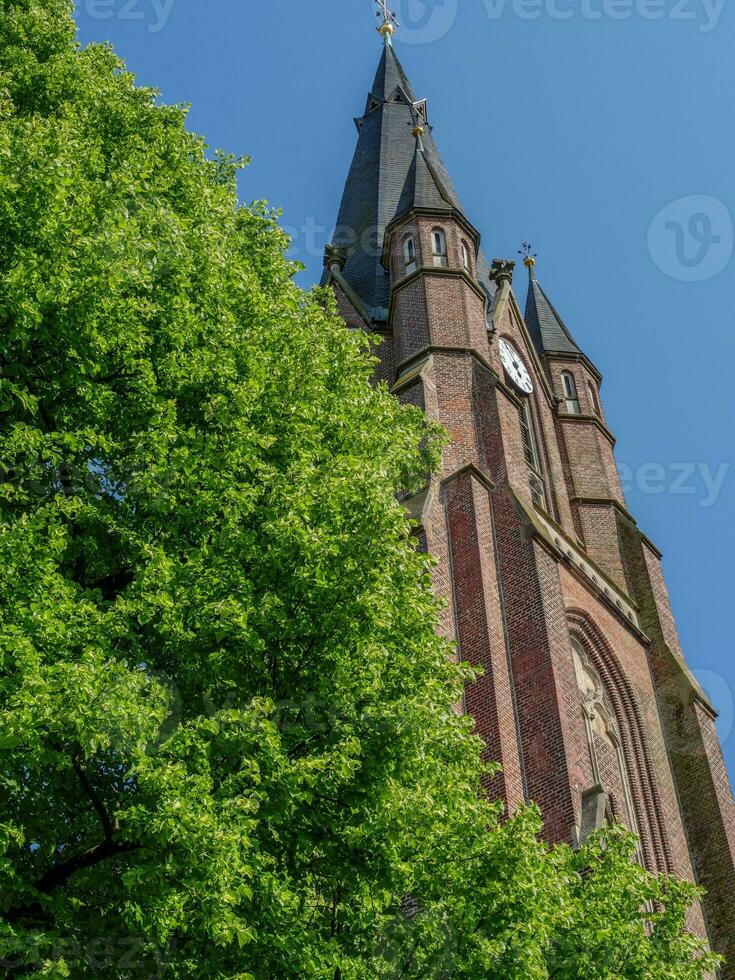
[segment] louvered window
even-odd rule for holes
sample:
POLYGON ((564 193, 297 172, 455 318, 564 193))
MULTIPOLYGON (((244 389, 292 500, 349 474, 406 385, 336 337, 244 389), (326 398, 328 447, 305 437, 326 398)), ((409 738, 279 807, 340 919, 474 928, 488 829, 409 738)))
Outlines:
POLYGON ((546 491, 536 439, 530 400, 526 399, 519 408, 524 453, 529 472, 529 485, 533 502, 537 506, 545 510, 547 506, 546 491))

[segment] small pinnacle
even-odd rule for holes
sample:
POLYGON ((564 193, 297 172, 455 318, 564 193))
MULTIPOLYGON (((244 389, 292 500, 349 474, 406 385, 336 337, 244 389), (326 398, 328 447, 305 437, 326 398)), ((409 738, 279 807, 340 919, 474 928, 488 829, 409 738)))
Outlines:
POLYGON ((516 262, 512 260, 500 259, 495 259, 492 263, 490 273, 491 278, 499 287, 504 283, 511 285, 516 262))

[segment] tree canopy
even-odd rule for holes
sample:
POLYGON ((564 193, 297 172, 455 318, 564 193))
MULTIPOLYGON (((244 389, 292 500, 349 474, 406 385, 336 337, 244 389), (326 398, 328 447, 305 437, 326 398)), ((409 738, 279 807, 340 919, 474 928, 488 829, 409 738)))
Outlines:
POLYGON ((576 852, 540 842, 540 816, 532 806, 508 820, 483 791, 482 745, 455 707, 471 674, 439 634, 428 559, 417 550, 398 494, 419 488, 440 457, 442 434, 372 381, 371 339, 345 328, 328 293, 299 291, 277 220, 264 205, 239 206, 235 181, 240 161, 215 155, 185 128, 185 110, 161 105, 154 90, 139 88, 109 46, 79 47, 67 0, 6 0, 0 7, 0 959, 7 976, 64 977, 344 978, 702 978, 714 965, 701 942, 685 931, 686 912, 698 895, 692 885, 647 875, 634 861, 635 842, 620 830, 598 837, 576 852))

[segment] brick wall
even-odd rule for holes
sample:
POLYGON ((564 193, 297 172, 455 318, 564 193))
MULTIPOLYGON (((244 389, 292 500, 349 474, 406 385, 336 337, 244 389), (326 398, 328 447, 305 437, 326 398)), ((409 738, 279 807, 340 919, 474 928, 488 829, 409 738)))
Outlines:
MULTIPOLYGON (((538 358, 512 296, 489 336, 483 291, 471 280, 476 269, 462 269, 462 241, 469 242, 464 224, 447 216, 413 215, 394 231, 387 252, 393 283, 391 322, 377 350, 382 363, 375 376, 393 385, 402 401, 416 405, 447 428, 450 438, 440 474, 410 505, 421 522, 420 539, 437 560, 433 584, 445 603, 441 629, 457 641, 460 657, 483 667, 484 676, 467 689, 465 708, 473 714, 490 758, 504 765, 488 789, 514 807, 527 797, 541 805, 548 840, 574 843, 581 828, 581 797, 601 779, 618 818, 640 834, 642 860, 648 868, 701 881, 711 892, 703 907, 714 944, 735 962, 735 810, 710 710, 692 694, 657 554, 629 521, 599 396, 599 378, 584 359, 538 358), (545 518, 568 540, 562 549, 545 535, 532 499, 519 410, 523 398, 503 372, 498 343, 503 336, 517 348, 534 380, 531 419, 546 486, 545 518), (571 638, 578 640, 610 706, 610 728, 589 729, 571 638), (610 579, 640 607, 642 632, 625 616, 622 605, 584 576, 569 544, 576 541, 586 552, 585 561, 610 579), (573 419, 565 414, 561 370, 573 371, 582 413, 573 419), (447 236, 449 269, 435 269, 431 255, 431 231, 439 225, 447 236), (410 232, 417 244, 417 271, 406 273, 402 243, 410 232)), ((704 935, 702 908, 692 909, 689 927, 704 935)), ((340 311, 355 326, 355 309, 338 293, 340 311)))
POLYGON ((722 976, 731 980, 735 975, 735 804, 716 732, 714 714, 687 669, 660 563, 660 555, 630 522, 621 521, 621 534, 632 591, 639 605, 644 628, 651 639, 650 660, 658 710, 675 779, 697 880, 708 891, 703 903, 712 944, 729 962, 722 976))
POLYGON ((525 800, 520 755, 517 737, 514 701, 501 607, 489 489, 470 471, 466 471, 445 486, 446 518, 449 531, 452 576, 454 585, 457 632, 462 659, 483 669, 484 675, 466 690, 466 708, 476 720, 478 732, 487 746, 486 759, 502 764, 503 770, 488 786, 493 796, 504 799, 512 811, 525 800))

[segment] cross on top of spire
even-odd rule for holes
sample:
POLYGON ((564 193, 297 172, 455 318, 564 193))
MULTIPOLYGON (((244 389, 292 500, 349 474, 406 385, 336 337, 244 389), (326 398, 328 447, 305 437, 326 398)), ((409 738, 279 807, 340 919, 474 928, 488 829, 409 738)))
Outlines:
POLYGON ((378 30, 387 45, 391 45, 392 41, 392 36, 398 26, 397 15, 389 9, 387 0, 375 0, 376 4, 379 8, 376 15, 382 22, 378 30))

